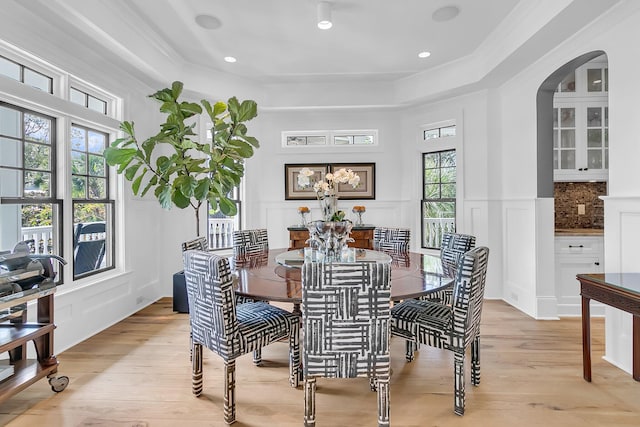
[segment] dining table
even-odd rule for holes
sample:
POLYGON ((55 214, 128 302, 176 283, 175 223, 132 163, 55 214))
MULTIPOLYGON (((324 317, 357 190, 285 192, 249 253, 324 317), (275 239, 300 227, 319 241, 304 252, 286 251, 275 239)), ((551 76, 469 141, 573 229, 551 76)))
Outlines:
MULTIPOLYGON (((300 312, 302 293, 301 273, 304 260, 304 249, 291 249, 281 248, 250 255, 234 257, 230 259, 236 280, 235 291, 237 295, 259 300, 292 303, 294 312, 300 312)), ((414 252, 400 253, 385 253, 363 249, 356 249, 356 261, 368 261, 391 262, 391 301, 397 301, 424 296, 452 286, 454 279, 450 272, 443 270, 440 258, 433 255, 414 252)))

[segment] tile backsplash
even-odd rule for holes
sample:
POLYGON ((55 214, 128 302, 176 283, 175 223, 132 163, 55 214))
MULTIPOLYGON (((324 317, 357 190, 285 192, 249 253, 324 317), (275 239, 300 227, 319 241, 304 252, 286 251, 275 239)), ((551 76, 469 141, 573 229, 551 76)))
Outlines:
POLYGON ((604 206, 603 202, 599 197, 607 194, 607 182, 555 182, 554 187, 555 209, 555 229, 559 228, 563 229, 570 228, 585 228, 604 229, 604 206), (578 214, 580 204, 585 205, 585 210, 583 215, 578 214))

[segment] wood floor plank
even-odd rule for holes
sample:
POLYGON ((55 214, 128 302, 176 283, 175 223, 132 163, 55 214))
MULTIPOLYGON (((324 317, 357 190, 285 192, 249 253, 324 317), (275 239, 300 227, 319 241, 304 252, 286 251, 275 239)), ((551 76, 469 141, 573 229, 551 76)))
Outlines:
MULTIPOLYGON (((572 318, 555 321, 535 321, 502 301, 486 301, 483 313, 481 351, 481 385, 473 388, 467 380, 466 416, 460 417, 453 414, 453 358, 449 352, 423 346, 411 364, 404 361, 404 341, 392 339, 391 420, 393 425, 406 427, 513 426, 637 426, 640 418, 640 383, 602 359, 604 348, 604 319, 592 319, 593 383, 582 380, 581 336, 580 319, 572 318)), ((188 315, 172 312, 171 299, 163 299, 120 323, 59 355, 59 373, 71 377, 70 386, 60 394, 53 393, 46 381, 40 381, 2 404, 0 408, 0 424, 13 427, 34 426, 182 427, 199 426, 222 426, 222 361, 205 348, 203 397, 195 398, 191 392, 188 315)), ((264 367, 253 367, 250 354, 237 362, 237 426, 301 426, 303 413, 303 389, 291 389, 288 384, 287 343, 279 342, 263 350, 264 367)), ((376 424, 376 394, 370 391, 365 379, 343 380, 319 379, 317 405, 318 426, 372 426, 376 424)))

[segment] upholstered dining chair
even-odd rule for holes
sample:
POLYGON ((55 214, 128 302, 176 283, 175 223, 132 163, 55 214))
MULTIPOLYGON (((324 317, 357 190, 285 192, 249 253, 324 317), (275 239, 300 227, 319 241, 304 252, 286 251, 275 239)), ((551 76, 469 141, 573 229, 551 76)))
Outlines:
POLYGON ((233 246, 234 256, 253 255, 269 250, 268 239, 268 234, 266 229, 254 229, 250 230, 239 230, 233 232, 233 246))
POLYGON ((289 367, 290 385, 297 388, 299 380, 299 337, 300 317, 275 306, 259 302, 252 302, 236 305, 231 272, 228 259, 209 252, 190 250, 183 253, 183 258, 189 302, 189 316, 193 343, 192 378, 193 393, 197 396, 201 396, 203 389, 203 345, 224 359, 224 421, 230 424, 236 420, 235 399, 235 360, 240 356, 284 338, 289 339, 289 367))
POLYGON ((410 239, 410 229, 406 228, 390 227, 376 227, 374 230, 374 250, 382 251, 392 253, 405 253, 409 251, 410 239))
POLYGON ((392 334, 407 339, 407 361, 413 360, 413 343, 419 343, 452 351, 454 355, 454 413, 463 416, 465 407, 465 380, 464 369, 466 349, 471 345, 471 381, 474 386, 480 385, 480 324, 486 278, 489 249, 485 247, 478 247, 466 253, 461 257, 454 286, 452 305, 423 300, 409 299, 394 306, 391 311, 392 321, 392 334))
POLYGON ((389 426, 389 387, 390 357, 389 352, 390 330, 390 265, 386 263, 360 262, 356 263, 336 263, 306 262, 302 268, 303 355, 303 365, 305 400, 304 426, 315 426, 316 377, 341 378, 368 377, 371 385, 378 392, 378 426, 389 426))
MULTIPOLYGON (((472 235, 447 232, 443 233, 440 252, 441 263, 444 273, 454 278, 461 258, 464 254, 475 247, 476 237, 472 235)), ((453 292, 453 286, 446 289, 441 290, 420 298, 448 304, 452 304, 453 292)))

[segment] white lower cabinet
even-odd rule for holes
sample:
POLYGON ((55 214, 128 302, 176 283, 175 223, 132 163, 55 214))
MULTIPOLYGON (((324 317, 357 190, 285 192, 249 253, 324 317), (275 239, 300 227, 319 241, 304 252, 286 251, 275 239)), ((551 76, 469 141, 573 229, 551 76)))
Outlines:
MULTIPOLYGON (((581 316, 580 284, 576 278, 576 274, 593 273, 604 273, 603 236, 563 236, 555 238, 555 289, 557 301, 558 316, 581 316)), ((591 316, 604 316, 604 305, 591 300, 591 316)))

